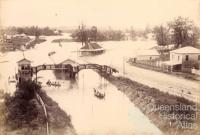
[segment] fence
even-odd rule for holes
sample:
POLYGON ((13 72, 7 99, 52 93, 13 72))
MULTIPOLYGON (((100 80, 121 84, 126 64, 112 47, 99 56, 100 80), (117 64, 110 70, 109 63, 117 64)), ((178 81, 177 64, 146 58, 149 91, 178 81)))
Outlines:
POLYGON ((48 118, 46 107, 42 99, 39 95, 40 94, 36 93, 36 97, 40 104, 42 105, 46 119, 46 135, 50 135, 49 131, 49 127, 48 118))
POLYGON ((200 70, 194 69, 191 70, 191 71, 193 74, 200 75, 200 70))
POLYGON ((161 61, 153 60, 149 61, 151 60, 136 60, 138 61, 129 60, 129 62, 133 65, 148 69, 150 69, 158 71, 163 71, 165 69, 161 61))

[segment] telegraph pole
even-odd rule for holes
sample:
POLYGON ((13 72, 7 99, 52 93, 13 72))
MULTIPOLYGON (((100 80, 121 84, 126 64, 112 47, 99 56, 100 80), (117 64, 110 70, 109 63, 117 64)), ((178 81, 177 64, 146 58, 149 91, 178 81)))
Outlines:
POLYGON ((123 75, 125 75, 125 60, 126 60, 124 56, 123 58, 123 75))
POLYGON ((82 47, 83 45, 83 34, 84 30, 83 32, 84 27, 82 22, 81 27, 81 37, 82 47))

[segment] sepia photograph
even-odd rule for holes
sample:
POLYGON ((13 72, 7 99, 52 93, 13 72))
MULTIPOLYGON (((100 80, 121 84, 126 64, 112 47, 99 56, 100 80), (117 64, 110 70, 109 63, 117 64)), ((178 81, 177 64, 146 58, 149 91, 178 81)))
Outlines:
POLYGON ((0 135, 200 135, 200 0, 0 0, 0 135))

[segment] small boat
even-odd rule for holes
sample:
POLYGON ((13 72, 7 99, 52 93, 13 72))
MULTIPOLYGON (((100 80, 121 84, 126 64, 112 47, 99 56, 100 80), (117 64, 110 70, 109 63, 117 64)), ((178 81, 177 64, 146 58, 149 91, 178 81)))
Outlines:
POLYGON ((48 86, 61 87, 61 84, 58 82, 59 83, 55 82, 51 82, 49 79, 46 83, 48 86))
POLYGON ((48 86, 51 86, 51 83, 49 79, 46 83, 48 86))
POLYGON ((53 86, 56 87, 61 87, 60 83, 54 82, 50 84, 53 86))
POLYGON ((49 52, 48 55, 49 56, 50 56, 56 53, 55 51, 51 51, 53 52, 49 52))
POLYGON ((105 97, 105 92, 103 92, 94 88, 93 87, 94 91, 94 94, 97 98, 102 99, 106 98, 105 97))

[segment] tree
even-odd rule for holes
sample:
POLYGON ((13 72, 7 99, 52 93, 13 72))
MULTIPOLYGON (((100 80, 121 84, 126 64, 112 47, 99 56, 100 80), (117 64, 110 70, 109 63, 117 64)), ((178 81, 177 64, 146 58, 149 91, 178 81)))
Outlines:
POLYGON ((182 46, 185 46, 190 37, 189 33, 192 32, 192 27, 194 27, 193 22, 187 18, 177 17, 179 18, 176 18, 172 21, 168 23, 168 26, 172 29, 174 42, 176 44, 176 48, 178 48, 182 46))
POLYGON ((18 28, 17 29, 18 34, 23 34, 24 33, 24 29, 20 27, 18 28))
POLYGON ((153 30, 153 32, 155 35, 156 40, 158 45, 160 45, 164 46, 170 44, 170 42, 169 29, 161 25, 159 26, 155 26, 153 30))
POLYGON ((92 41, 93 39, 96 43, 97 37, 97 27, 96 26, 92 26, 92 27, 90 31, 92 41))
POLYGON ((82 42, 82 46, 83 44, 84 43, 88 41, 88 30, 84 28, 87 27, 82 23, 80 27, 79 25, 79 27, 75 34, 73 35, 77 40, 82 42))
POLYGON ((198 27, 194 26, 193 26, 190 32, 188 32, 188 40, 182 45, 190 45, 195 47, 200 48, 199 41, 200 33, 200 29, 198 27))
POLYGON ((131 41, 132 40, 136 40, 136 35, 137 37, 136 32, 133 28, 134 27, 131 27, 130 32, 131 41))
POLYGON ((111 30, 111 29, 103 31, 97 31, 97 29, 94 25, 91 29, 87 29, 82 25, 83 26, 79 26, 78 30, 76 30, 72 33, 71 37, 74 39, 76 40, 74 41, 82 42, 83 45, 83 43, 88 41, 88 39, 95 41, 103 41, 112 40, 117 41, 122 40, 124 39, 124 35, 122 31, 118 30, 111 30))
POLYGON ((41 31, 38 27, 37 25, 34 30, 35 35, 34 33, 35 37, 35 38, 39 38, 40 34, 41 36, 41 31))

